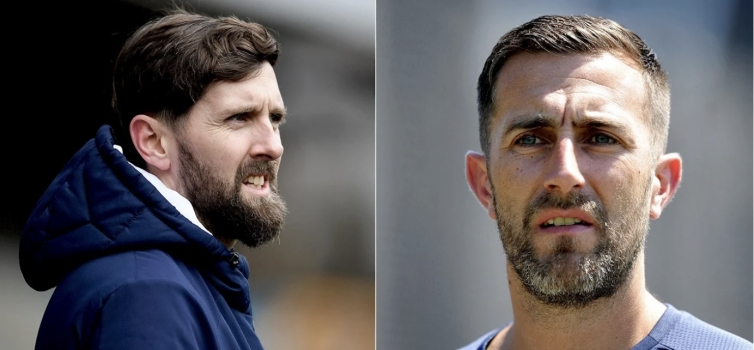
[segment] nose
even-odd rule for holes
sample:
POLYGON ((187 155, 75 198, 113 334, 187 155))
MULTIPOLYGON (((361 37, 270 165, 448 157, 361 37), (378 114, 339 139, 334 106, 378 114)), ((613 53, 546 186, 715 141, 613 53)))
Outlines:
POLYGON ((275 160, 281 157, 284 149, 281 140, 278 125, 271 122, 268 118, 263 118, 266 120, 260 123, 256 123, 252 137, 253 141, 250 151, 250 157, 258 159, 275 160))
POLYGON ((558 142, 549 161, 549 167, 546 171, 544 186, 548 191, 558 191, 564 195, 574 190, 578 190, 583 188, 585 184, 585 180, 583 175, 580 170, 578 161, 573 142, 568 138, 564 138, 558 142))

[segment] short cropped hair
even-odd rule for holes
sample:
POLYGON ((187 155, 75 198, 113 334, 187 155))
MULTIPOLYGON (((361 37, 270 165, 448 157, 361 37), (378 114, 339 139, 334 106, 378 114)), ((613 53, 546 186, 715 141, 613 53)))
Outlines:
POLYGON ((666 148, 670 113, 670 88, 667 76, 662 69, 656 56, 639 36, 615 22, 604 18, 588 16, 565 16, 547 15, 536 18, 513 29, 501 37, 486 60, 483 70, 479 76, 477 85, 480 141, 483 152, 488 156, 490 144, 490 126, 494 111, 496 83, 500 71, 507 60, 519 53, 548 53, 564 55, 575 54, 591 54, 608 53, 617 54, 634 62, 640 68, 648 93, 643 117, 652 133, 652 153, 655 158, 664 153, 666 148))
POLYGON ((134 116, 141 114, 148 115, 165 123, 174 129, 192 107, 202 96, 209 85, 219 81, 239 81, 260 69, 265 61, 274 66, 280 52, 280 45, 267 28, 259 24, 241 20, 234 16, 228 16, 215 18, 181 9, 168 11, 164 16, 152 20, 141 27, 126 41, 117 58, 114 67, 112 105, 118 116, 120 124, 116 134, 127 158, 137 166, 144 167, 145 163, 130 140, 129 125, 134 116))

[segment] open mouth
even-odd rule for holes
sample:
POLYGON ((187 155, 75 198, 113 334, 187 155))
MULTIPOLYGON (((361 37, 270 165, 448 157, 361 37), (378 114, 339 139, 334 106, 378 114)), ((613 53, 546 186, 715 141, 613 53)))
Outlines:
POLYGON ((578 218, 570 217, 556 217, 548 220, 541 224, 540 227, 545 228, 549 227, 564 226, 582 225, 583 226, 592 226, 578 218))
POLYGON ((243 182, 244 184, 249 185, 253 188, 257 189, 261 189, 265 187, 266 186, 268 181, 265 175, 251 175, 244 179, 243 182))

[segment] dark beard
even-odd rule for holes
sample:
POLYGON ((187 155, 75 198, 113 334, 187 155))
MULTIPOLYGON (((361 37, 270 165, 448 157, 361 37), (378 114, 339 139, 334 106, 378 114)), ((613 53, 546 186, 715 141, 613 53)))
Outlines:
POLYGON ((247 161, 238 169, 232 184, 222 180, 205 165, 197 160, 189 147, 178 141, 182 171, 179 178, 187 197, 203 225, 219 239, 237 240, 250 247, 257 247, 270 241, 277 237, 282 229, 287 211, 285 202, 278 192, 276 177, 279 161, 260 161, 251 159, 247 161), (241 194, 244 178, 251 174, 265 174, 271 191, 267 196, 244 199, 241 194))
POLYGON ((647 214, 641 210, 643 202, 630 197, 616 212, 620 216, 610 219, 599 201, 588 197, 580 193, 570 193, 567 199, 551 192, 544 192, 533 199, 525 211, 522 226, 517 227, 503 215, 513 208, 500 208, 493 196, 500 235, 508 259, 526 290, 538 300, 545 304, 566 308, 581 308, 598 299, 612 296, 626 283, 638 255, 643 248, 648 226, 647 214), (533 233, 532 218, 539 212, 548 208, 566 209, 578 208, 590 214, 596 221, 594 227, 598 240, 597 245, 587 253, 579 252, 574 239, 569 237, 559 237, 547 256, 540 258, 535 252, 532 239, 533 233))

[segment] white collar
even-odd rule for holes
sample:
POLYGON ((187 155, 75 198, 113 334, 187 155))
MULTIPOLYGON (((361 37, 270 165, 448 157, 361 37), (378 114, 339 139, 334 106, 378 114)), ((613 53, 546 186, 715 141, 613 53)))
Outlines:
MULTIPOLYGON (((212 235, 199 221, 191 203, 184 197, 177 192, 169 188, 158 178, 154 175, 128 162, 137 170, 158 190, 163 197, 179 211, 183 216, 206 232, 212 235)), ((123 154, 122 147, 118 145, 114 145, 114 148, 123 154)))

